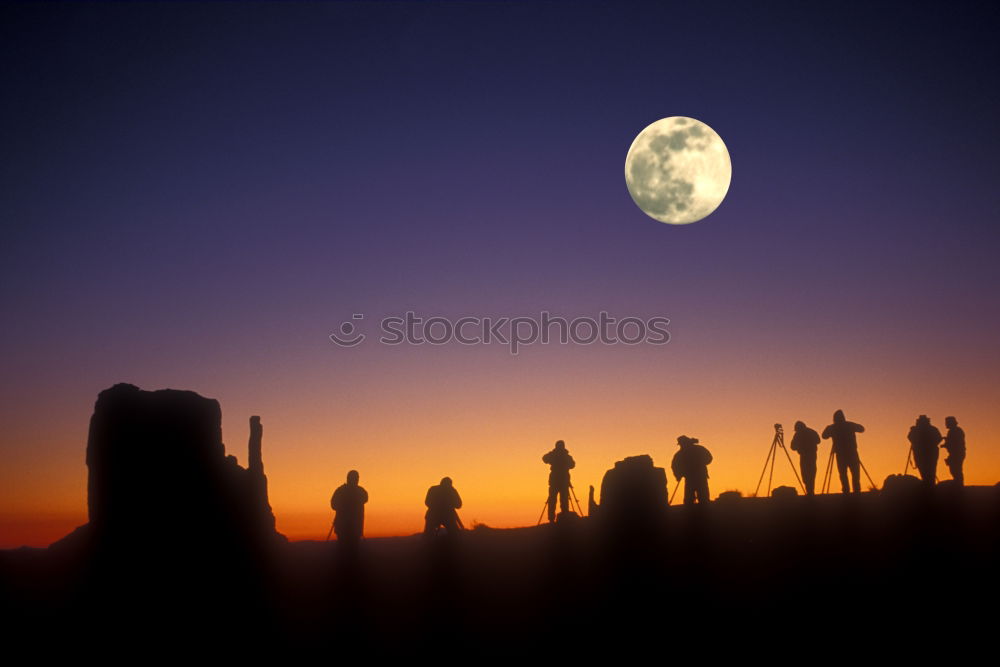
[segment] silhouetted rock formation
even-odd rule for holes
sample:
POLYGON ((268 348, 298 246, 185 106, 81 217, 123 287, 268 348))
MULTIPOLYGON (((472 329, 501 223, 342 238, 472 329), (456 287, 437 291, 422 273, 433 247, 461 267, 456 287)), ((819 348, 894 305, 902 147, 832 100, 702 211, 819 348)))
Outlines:
POLYGON ((250 435, 248 445, 248 467, 244 473, 247 488, 245 492, 249 510, 259 524, 258 529, 264 534, 275 532, 275 518, 268 497, 267 477, 264 473, 262 454, 262 445, 263 431, 260 416, 251 416, 250 421, 250 435))
POLYGON ((666 472, 664 468, 654 466, 652 458, 646 454, 626 458, 615 463, 614 467, 606 472, 602 481, 600 495, 600 504, 591 507, 591 514, 598 516, 603 521, 619 522, 626 521, 636 521, 659 518, 664 515, 668 504, 666 472))
POLYGON ((226 457, 221 428, 221 410, 218 402, 189 391, 165 390, 149 392, 128 384, 119 384, 100 393, 91 420, 87 449, 89 517, 93 538, 104 544, 125 540, 131 543, 153 541, 161 548, 165 540, 192 540, 211 545, 255 542, 277 537, 274 531, 275 520, 269 504, 261 454, 262 430, 259 417, 251 418, 250 469, 240 467, 233 456, 226 457))
POLYGON ((235 457, 224 454, 219 403, 187 390, 143 391, 129 384, 119 384, 100 393, 91 421, 87 447, 89 524, 87 530, 74 537, 78 549, 89 557, 78 600, 82 608, 101 610, 91 623, 109 625, 160 638, 167 628, 185 628, 192 638, 218 632, 226 626, 248 629, 270 625, 275 546, 285 539, 275 532, 275 520, 268 502, 261 450, 262 430, 258 417, 250 419, 249 468, 239 466, 235 457))

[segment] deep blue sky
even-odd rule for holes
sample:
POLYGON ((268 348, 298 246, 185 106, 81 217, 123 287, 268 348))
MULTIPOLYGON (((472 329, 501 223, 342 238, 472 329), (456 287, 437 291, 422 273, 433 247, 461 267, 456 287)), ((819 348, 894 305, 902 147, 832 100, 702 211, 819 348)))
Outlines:
POLYGON ((112 291, 119 299, 168 301, 182 289, 196 288, 206 300, 220 299, 234 281, 241 286, 232 308, 247 309, 256 301, 292 309, 315 286, 346 285, 365 304, 405 284, 423 295, 454 274, 499 299, 490 276, 507 273, 504 283, 596 288, 622 274, 709 271, 709 281, 778 253, 781 272, 756 272, 766 289, 789 289, 786 272, 832 275, 847 290, 886 272, 896 276, 894 298, 936 294, 918 275, 975 286, 995 279, 997 147, 996 22, 990 10, 957 4, 688 3, 683 6, 609 3, 311 5, 68 5, 5 6, 2 42, 4 300, 22 318, 44 317, 55 302, 74 313, 92 311, 91 290, 112 291), (690 115, 711 124, 727 142, 734 164, 733 190, 718 214, 696 228, 668 229, 645 220, 632 208, 620 177, 624 151, 641 127, 666 115, 690 115), (948 271, 923 269, 940 264, 960 251, 948 271), (655 241, 669 234, 670 254, 655 241), (289 280, 301 288, 289 299, 289 280))

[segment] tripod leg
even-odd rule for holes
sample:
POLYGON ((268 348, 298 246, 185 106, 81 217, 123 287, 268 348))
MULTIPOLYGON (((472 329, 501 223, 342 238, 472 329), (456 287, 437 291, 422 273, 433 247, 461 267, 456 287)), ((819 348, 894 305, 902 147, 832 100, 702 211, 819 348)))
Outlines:
POLYGON ((572 498, 576 505, 577 511, 579 512, 578 516, 583 517, 585 516, 583 512, 582 507, 575 492, 575 488, 571 484, 569 487, 572 498))
POLYGON ((828 493, 832 478, 832 474, 834 458, 834 454, 832 448, 828 460, 822 490, 821 492, 824 494, 828 493))
POLYGON ((807 492, 803 482, 794 463, 789 454, 787 448, 785 448, 783 442, 781 442, 781 448, 784 452, 789 462, 795 476, 803 493, 807 492))
POLYGON ((776 460, 776 444, 777 440, 776 439, 772 442, 771 455, 771 462, 767 492, 768 498, 771 494, 771 490, 773 486, 773 477, 774 467, 776 460))
POLYGON ((863 463, 861 462, 859 456, 859 464, 869 481, 873 489, 877 490, 878 488, 876 484, 875 484, 863 463))
POLYGON ((913 452, 912 443, 910 449, 909 447, 906 463, 904 467, 903 475, 905 476, 910 468, 912 457, 913 452))
POLYGON ((680 486, 680 482, 678 479, 675 484, 675 488, 668 501, 668 505, 672 505, 672 503, 680 486))
POLYGON ((536 526, 541 524, 542 520, 543 517, 548 506, 548 500, 546 500, 544 504, 541 512, 537 521, 536 526))
POLYGON ((830 493, 832 485, 833 474, 835 474, 836 465, 835 456, 831 450, 829 461, 826 488, 826 493, 830 493))
POLYGON ((792 473, 794 473, 796 481, 798 481, 800 490, 802 488, 802 493, 806 493, 806 485, 802 482, 802 478, 799 475, 799 471, 795 469, 795 463, 792 459, 792 455, 788 453, 788 450, 783 447, 781 448, 785 453, 785 455, 788 459, 788 465, 792 466, 792 473))
POLYGON ((767 471, 769 462, 771 461, 772 456, 774 453, 774 442, 772 442, 771 448, 768 453, 756 488, 753 497, 757 497, 764 475, 767 471))

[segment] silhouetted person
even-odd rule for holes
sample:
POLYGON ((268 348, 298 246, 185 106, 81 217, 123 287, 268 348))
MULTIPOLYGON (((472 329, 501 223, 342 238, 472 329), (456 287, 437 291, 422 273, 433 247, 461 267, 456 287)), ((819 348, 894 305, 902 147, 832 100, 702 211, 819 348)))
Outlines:
POLYGON ((456 511, 462 507, 462 501, 450 478, 444 476, 439 485, 430 487, 425 498, 425 504, 428 508, 425 517, 425 527, 424 534, 428 536, 434 536, 440 527, 444 527, 449 537, 457 536, 460 526, 460 521, 456 511))
POLYGON ((855 493, 860 493, 860 459, 858 453, 856 434, 864 432, 864 427, 859 424, 847 421, 842 410, 837 410, 833 416, 833 423, 825 428, 822 435, 823 439, 832 439, 832 453, 836 455, 837 466, 842 486, 842 492, 846 494, 849 490, 847 473, 850 469, 852 479, 850 488, 855 493))
POLYGON ((334 528, 338 541, 349 547, 353 547, 358 544, 363 534, 364 516, 364 506, 368 500, 368 494, 366 490, 359 486, 359 473, 352 469, 347 475, 346 483, 336 489, 331 499, 331 507, 336 513, 334 521, 334 528))
POLYGON ((795 432, 790 445, 792 450, 798 452, 800 459, 800 468, 807 495, 813 496, 815 483, 817 454, 820 437, 816 431, 808 427, 801 421, 797 421, 794 426, 795 432))
POLYGON ((712 462, 712 456, 706 448, 698 444, 698 439, 681 435, 677 440, 680 450, 673 456, 671 468, 677 482, 685 478, 684 505, 694 504, 696 499, 699 504, 709 503, 708 476, 707 465, 712 462))
POLYGON ((940 446, 948 451, 948 456, 944 459, 952 477, 959 486, 964 486, 963 464, 966 454, 965 435, 963 429, 959 427, 955 417, 950 416, 945 419, 945 424, 948 429, 944 444, 940 446))
POLYGON ((572 457, 568 452, 563 441, 559 440, 555 444, 554 449, 545 454, 542 458, 543 462, 550 465, 549 484, 549 491, 547 503, 549 522, 554 522, 556 514, 555 506, 557 494, 559 498, 561 512, 565 513, 569 511, 570 470, 576 466, 572 457))
POLYGON ((938 446, 942 439, 940 431, 930 423, 929 418, 925 415, 920 415, 917 419, 915 425, 911 427, 907 437, 911 444, 914 461, 922 480, 926 486, 933 486, 936 481, 936 469, 939 453, 938 446))

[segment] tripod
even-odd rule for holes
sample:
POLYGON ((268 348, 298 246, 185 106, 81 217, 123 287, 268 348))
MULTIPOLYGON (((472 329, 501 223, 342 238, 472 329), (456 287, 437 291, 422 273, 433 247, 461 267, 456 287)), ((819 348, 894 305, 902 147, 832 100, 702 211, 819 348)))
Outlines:
MULTIPOLYGON (((915 470, 919 472, 919 468, 918 468, 914 458, 913 449, 912 443, 909 449, 907 460, 904 469, 903 475, 905 476, 908 472, 911 467, 915 470)), ((937 476, 935 470, 935 483, 939 483, 941 481, 937 476)))
MULTIPOLYGON (((582 507, 576 495, 574 487, 571 482, 568 486, 569 491, 572 502, 570 504, 572 510, 573 506, 575 502, 575 507, 578 512, 578 516, 582 517, 585 516, 582 510, 582 507)), ((549 505, 549 498, 547 498, 544 504, 536 525, 540 525, 547 509, 549 505)))
MULTIPOLYGON (((821 493, 826 494, 828 493, 832 482, 832 478, 834 463, 834 452, 832 447, 831 450, 825 474, 821 493)), ((858 463, 868 480, 872 488, 877 490, 877 485, 875 484, 859 456, 858 459, 858 463)))
MULTIPOLYGON (((903 473, 901 473, 905 476, 910 468, 913 457, 913 447, 911 443, 909 450, 907 458, 903 473)), ((916 468, 915 462, 912 467, 916 468)))
POLYGON ((783 429, 780 423, 774 424, 775 432, 757 487, 752 497, 757 497, 765 473, 770 465, 770 472, 768 476, 767 496, 770 496, 772 487, 774 467, 777 456, 777 449, 780 448, 784 452, 802 491, 805 493, 805 487, 793 462, 784 444, 783 429))

